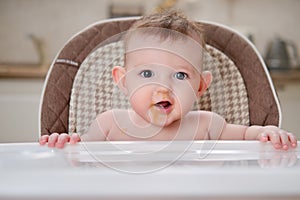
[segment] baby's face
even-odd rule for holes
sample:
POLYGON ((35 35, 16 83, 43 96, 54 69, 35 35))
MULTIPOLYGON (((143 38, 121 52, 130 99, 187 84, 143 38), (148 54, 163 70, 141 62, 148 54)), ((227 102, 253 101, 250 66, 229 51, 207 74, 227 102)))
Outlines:
POLYGON ((126 63, 125 84, 131 105, 137 114, 147 121, 159 126, 167 126, 180 119, 190 111, 194 103, 198 99, 201 78, 198 69, 185 59, 178 55, 164 50, 148 48, 150 49, 142 49, 133 51, 126 54, 126 63))

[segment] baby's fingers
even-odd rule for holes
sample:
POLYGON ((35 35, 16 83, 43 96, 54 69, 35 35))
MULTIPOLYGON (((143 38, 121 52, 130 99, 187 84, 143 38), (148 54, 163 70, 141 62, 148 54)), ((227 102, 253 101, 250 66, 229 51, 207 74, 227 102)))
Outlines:
POLYGON ((73 135, 72 133, 70 140, 70 144, 76 144, 76 143, 81 141, 81 139, 79 135, 75 133, 73 135))
POLYGON ((48 147, 55 147, 55 145, 58 139, 59 135, 58 133, 53 133, 49 136, 48 143, 48 147))
POLYGON ((270 131, 269 133, 269 137, 272 144, 273 144, 274 148, 279 149, 283 148, 282 147, 280 134, 278 132, 270 131))
MULTIPOLYGON (((284 145, 283 146, 281 142, 284 140, 285 141, 287 141, 288 138, 287 137, 282 139, 281 138, 280 134, 276 132, 272 131, 267 131, 269 132, 263 133, 261 134, 259 138, 261 142, 264 142, 271 141, 271 142, 275 149, 287 148, 288 147, 284 145)), ((283 143, 286 144, 286 142, 283 143)))
POLYGON ((297 145, 297 141, 293 134, 283 131, 279 131, 279 134, 282 146, 282 149, 287 150, 288 150, 290 145, 291 145, 291 147, 295 148, 297 145))
POLYGON ((297 141, 296 137, 292 134, 291 133, 287 133, 288 137, 292 147, 295 148, 297 147, 297 141))
POLYGON ((266 142, 269 141, 269 137, 267 133, 261 133, 259 136, 259 140, 262 142, 266 142))
POLYGON ((68 134, 64 133, 63 133, 61 134, 60 134, 57 140, 57 142, 55 146, 58 148, 63 148, 65 144, 66 143, 70 141, 70 136, 68 134))
POLYGON ((39 143, 40 145, 44 145, 48 142, 49 136, 50 135, 44 135, 39 138, 39 143))
POLYGON ((289 138, 286 132, 284 132, 280 131, 279 134, 282 146, 282 149, 287 150, 288 150, 290 141, 289 142, 289 138))
POLYGON ((270 137, 270 139, 273 145, 276 149, 281 149, 288 150, 289 148, 290 143, 292 147, 296 147, 297 145, 297 141, 293 134, 291 134, 281 130, 282 131, 274 131, 269 135, 270 137))

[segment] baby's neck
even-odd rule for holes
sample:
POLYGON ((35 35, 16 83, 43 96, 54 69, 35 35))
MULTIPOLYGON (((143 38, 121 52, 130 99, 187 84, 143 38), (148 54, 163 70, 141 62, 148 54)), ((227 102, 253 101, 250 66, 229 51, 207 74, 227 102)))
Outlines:
POLYGON ((157 125, 153 123, 150 122, 142 117, 133 110, 129 109, 128 112, 129 119, 133 125, 137 127, 138 128, 149 128, 154 126, 155 127, 162 129, 169 129, 167 128, 172 127, 176 124, 178 124, 178 121, 174 121, 174 122, 168 125, 157 125))
POLYGON ((144 119, 134 111, 132 110, 128 110, 128 114, 129 118, 133 125, 137 127, 138 128, 148 128, 154 125, 152 124, 146 120, 144 119))

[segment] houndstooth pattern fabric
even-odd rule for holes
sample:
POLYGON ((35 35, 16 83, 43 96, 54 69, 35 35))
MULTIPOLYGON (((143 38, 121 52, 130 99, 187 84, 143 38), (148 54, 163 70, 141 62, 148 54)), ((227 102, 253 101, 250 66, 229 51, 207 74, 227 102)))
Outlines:
POLYGON ((119 42, 109 44, 102 48, 99 48, 88 56, 82 64, 79 69, 74 80, 73 87, 71 92, 69 116, 69 133, 78 132, 76 133, 82 134, 86 132, 93 119, 95 119, 98 114, 113 108, 128 108, 129 104, 125 96, 120 93, 112 81, 111 71, 113 67, 118 65, 122 66, 124 54, 123 43, 119 42))
POLYGON ((225 118, 228 123, 246 125, 250 125, 249 112, 248 99, 247 92, 245 86, 244 81, 238 69, 232 61, 224 54, 218 50, 208 45, 207 46, 207 51, 204 56, 203 70, 211 71, 213 78, 212 83, 206 92, 200 98, 194 107, 194 111, 198 109, 212 111, 219 114, 225 118))
MULTIPOLYGON (((123 66, 124 60, 124 50, 122 42, 115 42, 99 48, 88 56, 81 65, 76 75, 73 85, 71 95, 69 115, 69 133, 75 133, 83 134, 87 131, 91 123, 97 115, 105 111, 115 108, 126 109, 130 107, 128 100, 120 91, 113 82, 112 78, 111 71, 114 66, 123 66)), ((224 117, 228 123, 240 124, 245 125, 249 125, 249 111, 247 94, 243 79, 237 68, 229 58, 221 52, 211 46, 207 46, 207 51, 204 56, 203 70, 210 70, 213 76, 213 82, 209 88, 195 104, 194 110, 198 109, 212 111, 217 113, 224 117)))

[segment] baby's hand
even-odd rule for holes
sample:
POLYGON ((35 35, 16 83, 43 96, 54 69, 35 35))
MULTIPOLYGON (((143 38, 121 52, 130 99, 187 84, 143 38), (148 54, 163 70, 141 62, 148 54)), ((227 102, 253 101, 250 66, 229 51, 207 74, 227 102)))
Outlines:
POLYGON ((297 140, 295 136, 293 134, 283 130, 275 126, 266 126, 264 127, 263 128, 263 132, 258 135, 258 139, 262 142, 264 142, 271 141, 271 142, 276 149, 281 149, 288 150, 289 146, 290 146, 293 148, 297 147, 297 140))
POLYGON ((48 143, 48 147, 50 147, 63 148, 66 142, 67 143, 74 144, 81 141, 81 140, 78 134, 74 133, 71 136, 65 133, 60 134, 56 133, 54 133, 50 135, 44 135, 40 137, 39 141, 40 145, 44 145, 47 143, 48 143))

